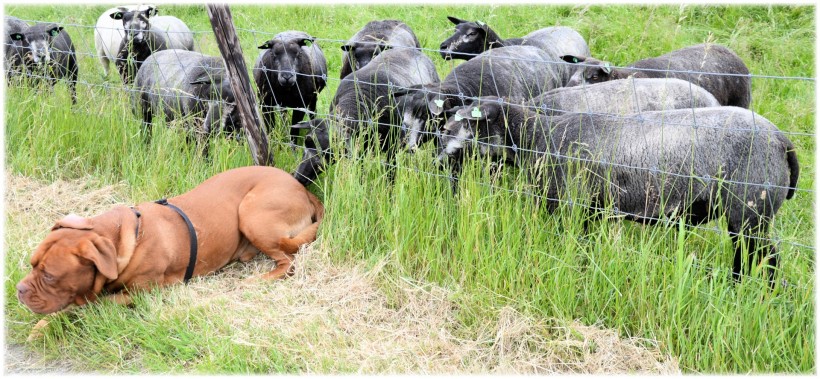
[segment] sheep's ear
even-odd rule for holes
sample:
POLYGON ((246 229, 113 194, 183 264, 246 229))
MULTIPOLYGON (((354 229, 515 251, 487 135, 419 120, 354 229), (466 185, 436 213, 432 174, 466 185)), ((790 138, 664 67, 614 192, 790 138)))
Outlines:
POLYGON ((310 46, 314 43, 315 39, 316 38, 307 38, 300 40, 298 43, 298 45, 303 47, 306 46, 310 46))
POLYGON ((392 49, 393 47, 392 45, 380 44, 376 45, 378 46, 381 52, 383 52, 392 49))
POLYGON ((217 79, 213 77, 207 75, 203 75, 194 80, 188 83, 191 85, 195 85, 208 84, 214 83, 217 79))
POLYGON ((467 22, 466 20, 462 20, 455 17, 449 16, 447 16, 448 20, 452 23, 456 25, 467 22))
POLYGON ((466 106, 458 110, 453 117, 457 121, 464 119, 476 121, 485 119, 487 113, 482 107, 474 106, 466 106))
POLYGON ((109 15, 110 17, 111 18, 115 20, 120 20, 123 18, 124 14, 122 11, 115 11, 117 12, 113 12, 109 15))
POLYGON ((346 51, 346 52, 351 50, 353 46, 349 45, 346 44, 341 46, 341 50, 346 51))
POLYGON ((11 33, 10 36, 11 39, 15 41, 21 41, 24 39, 24 35, 20 33, 11 33))
POLYGON ((478 28, 484 31, 484 32, 488 32, 489 27, 488 26, 487 24, 482 21, 479 20, 475 23, 480 27, 478 28))
POLYGON ((296 124, 290 126, 291 129, 311 129, 312 127, 310 121, 303 121, 296 124))
POLYGON ((258 49, 271 49, 272 47, 272 43, 269 41, 268 41, 264 43, 265 44, 259 46, 258 49))
POLYGON ((433 99, 428 101, 428 106, 429 112, 433 115, 438 116, 442 114, 444 112, 445 108, 445 100, 441 99, 433 99))
POLYGON ((49 30, 48 33, 51 37, 55 37, 59 35, 59 34, 63 29, 62 25, 61 27, 60 25, 49 30))
POLYGON ((156 7, 152 6, 151 6, 147 8, 146 14, 148 17, 157 15, 158 11, 156 7))
POLYGON ((602 71, 603 69, 604 73, 609 74, 611 73, 611 69, 610 64, 609 62, 604 62, 602 67, 602 71))
POLYGON ((584 57, 582 57, 570 55, 564 55, 560 57, 560 58, 566 62, 571 63, 578 63, 583 62, 587 59, 584 57))

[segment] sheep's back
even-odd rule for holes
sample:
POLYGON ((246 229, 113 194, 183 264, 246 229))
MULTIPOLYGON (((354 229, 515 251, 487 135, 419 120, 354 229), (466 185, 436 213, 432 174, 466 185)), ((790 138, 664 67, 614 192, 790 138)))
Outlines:
POLYGON ((524 36, 522 44, 542 48, 553 48, 559 57, 563 55, 584 56, 590 56, 590 51, 587 43, 583 37, 575 30, 571 28, 562 26, 556 26, 539 29, 524 36))
MULTIPOLYGON (((560 147, 560 156, 581 158, 578 162, 592 173, 589 177, 594 184, 591 188, 605 189, 616 196, 616 206, 628 213, 656 217, 662 212, 669 213, 677 206, 689 204, 700 196, 705 201, 714 201, 719 188, 724 201, 742 200, 754 202, 758 196, 768 197, 771 207, 764 212, 774 213, 785 199, 790 181, 790 172, 785 153, 791 148, 791 143, 779 129, 761 116, 739 107, 719 107, 645 113, 621 118, 596 115, 571 114, 553 119, 553 126, 558 132, 552 135, 552 143, 560 147)), ((564 159, 563 165, 574 158, 564 159)))
POLYGON ((156 33, 164 38, 167 49, 175 49, 194 50, 193 34, 184 22, 173 16, 155 16, 150 19, 152 33, 156 33))
POLYGON ((502 97, 530 99, 542 93, 561 86, 564 66, 555 64, 558 60, 557 56, 545 50, 530 46, 510 46, 491 49, 458 66, 444 79, 444 84, 453 88, 467 96, 498 96, 502 97))
POLYGON ((568 112, 583 112, 618 115, 624 115, 647 111, 654 111, 687 108, 716 107, 720 105, 711 93, 695 84, 676 78, 661 79, 657 78, 630 78, 578 86, 557 88, 543 94, 531 100, 528 105, 542 108, 549 114, 555 115, 568 112))

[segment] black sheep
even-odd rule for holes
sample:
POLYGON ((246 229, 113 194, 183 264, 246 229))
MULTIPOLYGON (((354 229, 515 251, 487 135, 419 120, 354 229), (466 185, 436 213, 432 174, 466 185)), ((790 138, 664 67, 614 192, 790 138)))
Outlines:
POLYGON ((310 128, 306 142, 305 151, 302 162, 294 173, 294 177, 305 185, 313 181, 328 162, 323 163, 321 159, 330 160, 329 127, 336 127, 345 142, 350 143, 366 130, 371 130, 378 135, 380 150, 387 153, 390 160, 404 133, 399 128, 401 113, 398 109, 393 93, 401 89, 421 84, 438 82, 439 78, 434 65, 430 59, 420 51, 412 49, 394 48, 381 53, 364 67, 350 74, 342 80, 331 103, 329 120, 315 119, 295 125, 296 128, 310 128))
POLYGON ((377 20, 369 22, 340 48, 344 51, 340 73, 340 78, 344 78, 352 72, 367 65, 372 59, 383 51, 393 47, 420 48, 420 43, 411 28, 401 21, 397 20, 377 20))
MULTIPOLYGON (((253 77, 258 89, 265 124, 271 129, 274 124, 275 106, 294 108, 291 119, 286 125, 292 125, 301 122, 307 108, 310 119, 314 119, 318 94, 325 88, 327 71, 326 59, 319 45, 314 42, 315 38, 303 32, 287 31, 278 34, 272 39, 259 46, 261 50, 253 69, 253 77)), ((298 134, 298 129, 291 128, 291 143, 296 143, 295 138, 298 134)))
POLYGON ((751 99, 751 80, 747 66, 732 50, 718 44, 702 44, 679 49, 658 57, 640 60, 622 68, 611 67, 610 63, 593 58, 570 56, 563 56, 562 59, 570 63, 579 63, 567 86, 575 86, 584 83, 590 84, 610 80, 626 78, 632 76, 639 78, 662 78, 671 77, 689 81, 705 89, 714 95, 721 105, 736 106, 749 109, 751 99))
POLYGON ((586 56, 590 54, 589 48, 583 37, 572 28, 561 26, 543 28, 530 33, 520 38, 503 39, 485 23, 480 21, 471 22, 448 16, 449 20, 456 25, 454 34, 440 44, 440 53, 443 59, 459 59, 468 60, 489 49, 508 46, 523 45, 533 46, 554 51, 559 55, 575 55, 586 56))
POLYGON ((719 107, 646 112, 626 117, 578 113, 550 117, 523 106, 504 103, 500 98, 490 97, 457 109, 444 128, 439 159, 444 159, 467 148, 476 147, 479 153, 529 168, 537 183, 544 187, 545 200, 553 206, 567 195, 564 187, 574 173, 586 173, 580 183, 592 209, 600 209, 611 202, 617 212, 634 221, 651 224, 665 218, 684 217, 688 224, 695 225, 726 216, 728 228, 736 247, 733 270, 734 277, 739 278, 745 266, 747 273, 753 264, 765 260, 770 267, 768 277, 771 282, 779 260, 774 247, 764 245, 760 239, 767 237, 772 218, 785 200, 794 197, 799 171, 795 148, 785 134, 763 117, 743 108, 719 107), (753 258, 747 266, 742 265, 744 248, 753 258))

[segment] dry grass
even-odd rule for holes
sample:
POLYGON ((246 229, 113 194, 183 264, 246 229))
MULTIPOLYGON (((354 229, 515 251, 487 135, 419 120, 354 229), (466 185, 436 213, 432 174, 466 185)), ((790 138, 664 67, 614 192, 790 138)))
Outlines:
MULTIPOLYGON (((678 373, 677 360, 660 352, 653 341, 620 338, 616 331, 553 319, 538 319, 508 307, 496 310, 480 331, 467 331, 458 321, 459 306, 452 290, 386 275, 381 264, 369 269, 355 262, 334 265, 327 253, 331 248, 320 241, 298 254, 296 274, 288 280, 271 283, 248 279, 271 269, 273 263, 265 258, 258 258, 246 264, 234 264, 214 275, 195 279, 188 285, 163 288, 160 296, 147 296, 144 312, 161 321, 189 313, 209 315, 207 322, 231 344, 253 346, 276 351, 297 361, 307 372, 424 373, 678 373)), ((122 185, 100 186, 94 181, 62 181, 44 185, 29 178, 6 174, 6 243, 30 252, 45 234, 54 221, 71 212, 87 216, 99 213, 114 204, 126 202, 122 185)), ((6 343, 14 350, 6 354, 6 370, 25 372, 45 363, 18 349, 27 347, 6 343)), ((6 264, 27 265, 27 257, 7 257, 6 264)), ((44 362, 55 367, 71 367, 62 363, 44 362)))

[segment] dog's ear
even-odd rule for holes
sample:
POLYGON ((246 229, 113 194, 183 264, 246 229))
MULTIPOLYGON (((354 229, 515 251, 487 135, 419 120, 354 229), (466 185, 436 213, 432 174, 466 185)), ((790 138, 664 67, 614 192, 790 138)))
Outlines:
POLYGON ((82 246, 76 254, 80 257, 86 259, 94 263, 98 271, 105 277, 111 280, 115 280, 118 276, 117 265, 117 257, 116 250, 110 239, 98 235, 91 243, 87 243, 82 246))
POLYGON ((62 228, 66 228, 84 230, 89 230, 93 229, 93 223, 91 219, 84 218, 75 214, 69 214, 62 219, 56 222, 54 226, 50 229, 53 231, 62 228))

